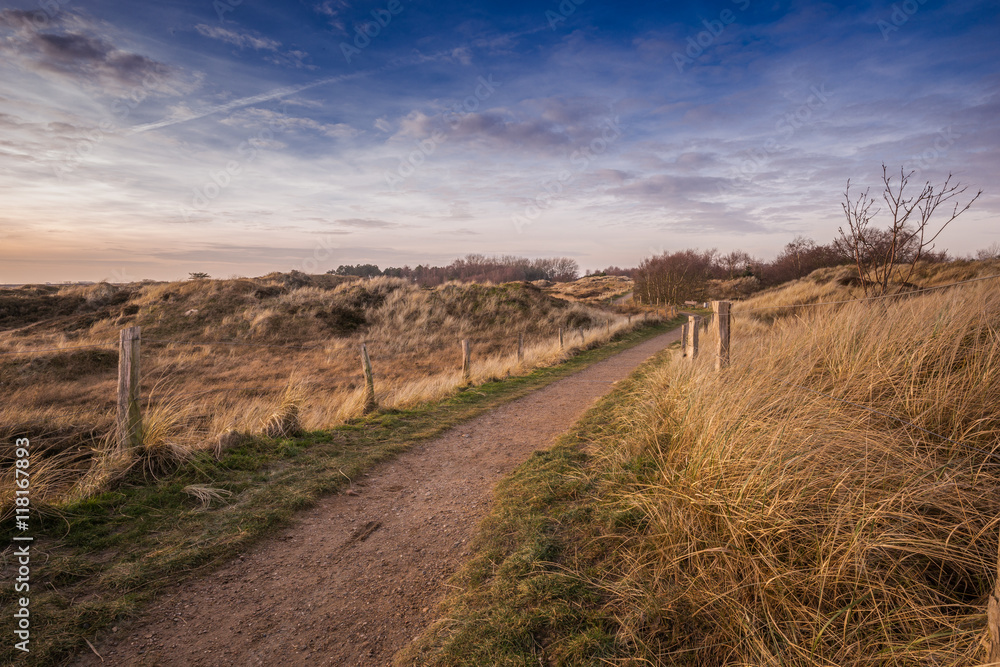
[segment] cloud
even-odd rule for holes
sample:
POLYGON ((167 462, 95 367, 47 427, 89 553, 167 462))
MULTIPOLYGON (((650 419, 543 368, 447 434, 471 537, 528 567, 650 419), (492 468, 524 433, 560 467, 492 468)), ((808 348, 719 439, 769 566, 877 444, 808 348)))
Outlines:
POLYGON ((634 174, 616 169, 598 169, 593 172, 593 174, 599 181, 621 185, 630 179, 634 178, 634 174))
POLYGON ((91 26, 80 16, 69 16, 61 21, 35 21, 39 13, 13 9, 0 11, 0 27, 14 33, 0 41, 0 52, 6 59, 30 70, 50 73, 112 87, 142 85, 147 88, 156 88, 175 73, 172 68, 145 56, 120 49, 102 37, 84 32, 91 26))
POLYGON ((226 125, 247 128, 252 128, 264 125, 281 128, 282 130, 293 129, 299 129, 312 131, 334 139, 344 139, 356 136, 360 132, 346 123, 322 123, 311 118, 291 116, 277 111, 259 108, 247 108, 239 111, 219 122, 226 125))
POLYGON ((569 145, 572 140, 565 130, 555 123, 539 118, 531 118, 524 120, 508 118, 497 112, 470 113, 460 117, 450 133, 458 139, 484 140, 499 147, 536 148, 550 148, 569 145))
POLYGON ((343 226, 370 229, 379 229, 400 227, 401 225, 394 223, 377 219, 357 218, 351 218, 349 219, 338 219, 336 223, 343 226))
POLYGON ((677 199, 686 200, 692 195, 716 194, 719 190, 720 184, 725 184, 726 179, 715 177, 691 176, 681 176, 659 174, 640 179, 609 191, 617 196, 647 198, 668 201, 677 199))
POLYGON ((241 49, 250 48, 259 51, 266 51, 272 54, 266 57, 267 61, 277 65, 285 66, 289 65, 298 68, 315 69, 315 67, 304 63, 310 55, 305 51, 297 49, 281 51, 282 43, 276 40, 261 35, 253 31, 240 31, 231 30, 218 26, 211 26, 204 24, 197 24, 194 29, 203 36, 237 46, 241 49))
POLYGON ((329 25, 336 30, 347 35, 346 24, 341 15, 345 10, 350 8, 350 3, 346 0, 326 0, 315 7, 315 10, 327 17, 329 25))
POLYGON ((281 42, 250 32, 238 32, 218 26, 211 26, 204 24, 197 24, 194 29, 201 35, 235 45, 242 49, 249 48, 260 50, 278 51, 281 46, 281 42))

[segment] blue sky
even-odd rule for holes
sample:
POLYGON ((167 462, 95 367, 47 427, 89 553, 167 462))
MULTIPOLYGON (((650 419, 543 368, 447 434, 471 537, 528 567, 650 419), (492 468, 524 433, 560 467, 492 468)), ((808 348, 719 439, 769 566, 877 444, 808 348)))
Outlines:
POLYGON ((798 233, 826 242, 836 234, 845 182, 878 185, 882 165, 915 170, 914 181, 941 181, 949 173, 985 195, 941 237, 940 246, 960 254, 1000 241, 1000 2, 815 3, 749 0, 657 5, 592 0, 486 3, 351 0, 138 2, 44 0, 9 4, 0 13, 0 282, 182 278, 194 270, 222 277, 294 269, 319 273, 343 263, 438 264, 469 252, 574 257, 583 267, 632 266, 649 254, 688 247, 742 249, 769 258, 798 233))

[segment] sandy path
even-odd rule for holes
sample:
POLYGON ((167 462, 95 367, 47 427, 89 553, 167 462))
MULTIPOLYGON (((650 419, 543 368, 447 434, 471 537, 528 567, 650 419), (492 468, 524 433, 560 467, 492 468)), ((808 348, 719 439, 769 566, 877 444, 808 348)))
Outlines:
MULTIPOLYGON (((287 527, 211 573, 162 594, 140 617, 94 643, 108 665, 388 665, 395 654, 434 619, 435 607, 446 593, 444 583, 468 555, 467 546, 487 510, 494 485, 536 450, 548 447, 557 435, 567 430, 591 404, 653 354, 680 337, 677 329, 650 340, 450 430, 369 471, 354 487, 358 495, 337 494, 322 499, 287 527)), ((76 665, 102 665, 94 654, 78 655, 76 665)))
POLYGON ((633 299, 634 291, 629 291, 629 292, 613 300, 613 303, 617 305, 623 305, 629 302, 633 299))

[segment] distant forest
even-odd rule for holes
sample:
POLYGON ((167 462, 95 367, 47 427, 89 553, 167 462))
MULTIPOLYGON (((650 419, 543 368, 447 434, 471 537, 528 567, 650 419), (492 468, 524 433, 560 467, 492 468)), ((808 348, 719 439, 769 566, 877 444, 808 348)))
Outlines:
POLYGON ((563 257, 532 259, 507 255, 493 256, 470 254, 445 266, 389 267, 383 270, 373 264, 343 265, 327 273, 338 275, 366 277, 386 276, 406 278, 422 285, 436 285, 451 281, 490 281, 496 283, 519 281, 549 280, 555 282, 566 282, 575 280, 579 275, 579 265, 575 260, 563 257))

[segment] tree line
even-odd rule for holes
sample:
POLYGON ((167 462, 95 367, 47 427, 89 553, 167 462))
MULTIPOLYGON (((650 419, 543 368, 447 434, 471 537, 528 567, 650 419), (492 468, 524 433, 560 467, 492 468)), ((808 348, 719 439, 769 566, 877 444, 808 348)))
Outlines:
POLYGON ((486 282, 500 283, 504 282, 546 280, 556 282, 574 281, 579 275, 579 265, 574 259, 562 257, 531 259, 508 255, 489 256, 480 254, 470 254, 456 260, 445 266, 417 265, 418 266, 388 267, 383 270, 373 264, 342 265, 326 273, 367 278, 381 276, 405 278, 426 286, 438 285, 449 281, 486 282))

